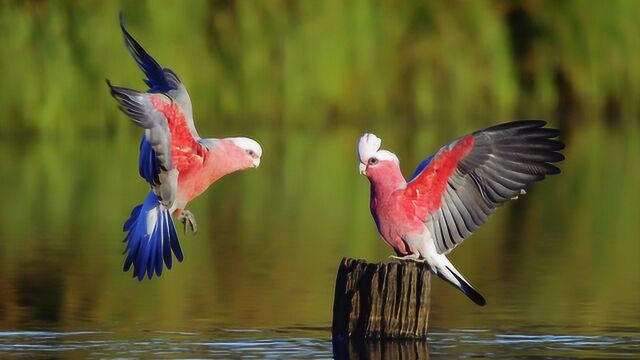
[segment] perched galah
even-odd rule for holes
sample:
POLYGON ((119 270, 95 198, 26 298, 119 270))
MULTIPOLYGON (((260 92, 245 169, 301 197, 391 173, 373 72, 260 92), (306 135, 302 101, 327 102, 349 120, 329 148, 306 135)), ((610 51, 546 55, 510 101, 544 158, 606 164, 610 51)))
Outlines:
POLYGON ((126 46, 146 77, 145 82, 150 88, 145 92, 114 86, 107 81, 111 94, 118 102, 120 109, 137 125, 144 128, 139 157, 139 174, 150 184, 151 190, 143 203, 135 207, 124 225, 126 247, 125 254, 124 271, 128 271, 133 264, 133 276, 141 280, 147 275, 151 279, 154 273, 160 276, 164 265, 170 269, 172 265, 172 251, 178 261, 183 261, 183 256, 172 217, 172 213, 184 224, 185 234, 188 223, 193 232, 198 231, 193 213, 184 209, 189 202, 200 195, 213 183, 223 176, 240 170, 258 167, 262 153, 261 146, 254 140, 242 137, 215 139, 201 139, 197 132, 192 118, 192 106, 186 88, 172 70, 160 66, 126 30, 122 14, 120 14, 120 23, 126 46))
POLYGON ((396 155, 386 150, 380 150, 382 140, 373 134, 362 135, 358 145, 359 171, 369 179, 371 186, 370 208, 379 232, 386 243, 395 250, 397 259, 423 261, 429 265, 431 271, 460 290, 478 305, 484 306, 487 302, 455 268, 445 255, 476 231, 499 206, 525 193, 528 185, 561 171, 551 163, 562 161, 565 157, 557 151, 565 148, 563 143, 554 139, 560 134, 556 129, 545 128, 546 122, 531 120, 500 124, 456 139, 422 162, 407 183, 402 175, 396 155))

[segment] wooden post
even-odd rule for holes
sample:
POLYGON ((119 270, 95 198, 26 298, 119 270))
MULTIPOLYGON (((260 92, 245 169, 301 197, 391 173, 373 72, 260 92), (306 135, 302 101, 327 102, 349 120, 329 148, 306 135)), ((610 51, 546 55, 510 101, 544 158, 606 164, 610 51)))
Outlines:
POLYGON ((411 261, 371 264, 363 260, 344 258, 339 267, 336 282, 334 299, 332 331, 334 339, 340 341, 349 338, 381 339, 386 338, 425 338, 427 334, 428 316, 429 310, 430 274, 428 265, 411 261))

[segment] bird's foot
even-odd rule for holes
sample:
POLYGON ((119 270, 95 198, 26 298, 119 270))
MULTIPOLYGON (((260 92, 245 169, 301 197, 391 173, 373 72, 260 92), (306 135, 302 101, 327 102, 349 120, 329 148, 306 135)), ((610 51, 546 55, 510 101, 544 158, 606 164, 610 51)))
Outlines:
POLYGON ((198 227, 196 222, 195 217, 190 211, 186 210, 185 210, 179 215, 178 220, 182 222, 184 226, 184 234, 188 233, 187 232, 187 226, 190 226, 189 227, 194 234, 198 232, 198 227))
POLYGON ((419 254, 408 254, 410 255, 401 256, 397 256, 393 255, 389 256, 390 258, 402 261, 413 261, 421 263, 425 262, 425 259, 421 258, 419 254))

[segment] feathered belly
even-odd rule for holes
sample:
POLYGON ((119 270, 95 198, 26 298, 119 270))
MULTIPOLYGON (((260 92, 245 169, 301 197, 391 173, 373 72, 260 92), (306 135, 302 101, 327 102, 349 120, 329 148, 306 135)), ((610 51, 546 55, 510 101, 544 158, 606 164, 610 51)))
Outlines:
POLYGON ((181 173, 178 180, 178 192, 176 198, 176 208, 183 209, 187 203, 199 196, 213 183, 210 178, 203 176, 197 172, 188 172, 186 173, 181 173))
POLYGON ((381 206, 376 213, 376 221, 380 233, 386 243, 396 251, 399 255, 408 255, 417 251, 416 246, 418 244, 414 244, 408 239, 415 239, 419 234, 423 234, 426 230, 424 223, 417 218, 412 212, 394 205, 395 204, 385 204, 388 206, 381 206))

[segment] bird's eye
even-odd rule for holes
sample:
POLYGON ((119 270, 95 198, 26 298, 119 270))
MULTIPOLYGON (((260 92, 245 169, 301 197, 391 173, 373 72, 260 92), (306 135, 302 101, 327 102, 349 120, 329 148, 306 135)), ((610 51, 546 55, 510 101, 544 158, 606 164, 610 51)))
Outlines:
POLYGON ((370 165, 374 165, 378 163, 378 159, 376 158, 371 158, 368 160, 368 164, 370 165))
POLYGON ((253 157, 255 154, 256 153, 252 150, 246 150, 246 151, 248 155, 253 157))

